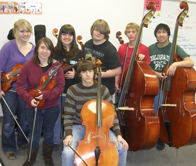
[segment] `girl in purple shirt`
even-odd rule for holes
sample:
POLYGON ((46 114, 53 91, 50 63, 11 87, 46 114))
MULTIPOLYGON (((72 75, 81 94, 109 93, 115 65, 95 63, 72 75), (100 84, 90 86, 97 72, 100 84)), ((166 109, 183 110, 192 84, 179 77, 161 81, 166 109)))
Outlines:
MULTIPOLYGON (((27 150, 27 141, 19 128, 18 130, 17 141, 17 145, 15 139, 15 123, 14 119, 11 114, 11 112, 15 115, 17 114, 17 119, 20 126, 25 135, 27 136, 29 129, 26 118, 26 105, 24 101, 19 97, 15 90, 15 83, 13 83, 11 88, 8 92, 3 91, 1 83, 0 84, 0 96, 2 108, 3 114, 2 137, 2 148, 8 159, 15 159, 15 154, 17 146, 27 150), (10 108, 10 112, 4 101, 1 98, 3 97, 10 108)), ((32 32, 32 26, 26 19, 20 19, 14 23, 13 31, 15 39, 8 42, 4 45, 0 51, 0 73, 4 72, 6 73, 10 71, 15 65, 19 64, 23 64, 32 58, 34 49, 34 45, 28 41, 31 36, 32 32)), ((1 73, 0 76, 1 79, 1 73)), ((2 78, 1 81, 2 82, 2 78)))

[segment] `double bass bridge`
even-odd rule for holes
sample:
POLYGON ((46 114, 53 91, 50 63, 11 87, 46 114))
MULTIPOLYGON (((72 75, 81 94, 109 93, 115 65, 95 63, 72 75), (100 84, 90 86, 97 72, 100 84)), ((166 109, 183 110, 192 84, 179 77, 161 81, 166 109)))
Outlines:
MULTIPOLYGON (((180 102, 179 103, 178 106, 179 104, 179 108, 178 108, 180 116, 184 117, 183 116, 186 114, 183 112, 181 112, 181 103, 182 103, 180 98, 175 99, 180 102)), ((177 107, 177 104, 161 104, 162 107, 177 107)))

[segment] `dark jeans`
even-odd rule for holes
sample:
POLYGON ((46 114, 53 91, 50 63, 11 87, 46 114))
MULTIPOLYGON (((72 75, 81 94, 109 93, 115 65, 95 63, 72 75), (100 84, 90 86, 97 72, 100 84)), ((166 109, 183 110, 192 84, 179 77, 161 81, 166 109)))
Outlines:
MULTIPOLYGON (((17 148, 16 146, 15 133, 15 123, 14 119, 11 114, 4 102, 2 98, 1 101, 1 102, 3 114, 2 136, 2 148, 4 152, 4 153, 13 152, 15 153, 17 148)), ((5 94, 4 99, 5 99, 13 114, 14 115, 18 114, 17 115, 17 119, 19 124, 26 136, 27 137, 28 137, 29 129, 26 116, 26 103, 21 99, 17 93, 16 93, 14 88, 11 89, 11 90, 6 93, 5 94)), ((20 147, 26 146, 27 142, 20 129, 18 128, 17 146, 20 147)))
POLYGON ((65 103, 66 96, 60 96, 59 100, 60 102, 60 110, 57 120, 55 124, 54 131, 54 135, 53 140, 54 144, 56 144, 60 145, 62 142, 61 138, 62 138, 61 123, 61 119, 62 113, 61 115, 62 109, 62 107, 65 103))
MULTIPOLYGON (((53 134, 55 123, 59 114, 60 109, 59 105, 57 106, 42 110, 41 109, 37 109, 36 122, 35 120, 34 133, 33 138, 32 149, 37 149, 39 145, 40 138, 41 136, 42 126, 43 124, 43 130, 44 142, 42 142, 46 145, 52 145, 53 143, 53 134)), ((33 109, 27 108, 27 118, 30 129, 30 133, 29 148, 30 146, 32 136, 33 124, 34 120, 35 110, 33 109)))

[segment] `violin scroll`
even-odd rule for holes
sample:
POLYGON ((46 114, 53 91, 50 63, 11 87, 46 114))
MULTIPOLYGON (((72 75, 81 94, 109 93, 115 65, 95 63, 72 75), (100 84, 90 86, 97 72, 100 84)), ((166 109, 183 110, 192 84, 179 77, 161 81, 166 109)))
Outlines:
POLYGON ((121 32, 119 30, 116 34, 116 38, 119 40, 120 44, 124 44, 124 41, 121 36, 120 38, 121 35, 121 32))
POLYGON ((57 35, 58 30, 59 29, 55 28, 52 30, 52 34, 58 39, 58 33, 57 35))

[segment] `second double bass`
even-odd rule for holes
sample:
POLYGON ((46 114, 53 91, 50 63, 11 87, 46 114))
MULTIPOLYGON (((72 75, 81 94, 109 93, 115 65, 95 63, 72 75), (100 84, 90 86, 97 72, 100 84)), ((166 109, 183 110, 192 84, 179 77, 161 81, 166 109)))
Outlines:
POLYGON ((182 64, 176 68, 175 73, 173 76, 168 75, 164 82, 163 90, 164 94, 164 99, 161 111, 159 111, 160 120, 161 128, 160 136, 161 140, 170 146, 179 147, 186 145, 190 145, 196 143, 196 108, 195 103, 196 81, 196 71, 191 67, 181 67, 183 62, 178 54, 180 53, 183 54, 178 50, 181 48, 177 47, 178 27, 182 25, 184 19, 188 12, 188 4, 184 1, 180 3, 180 8, 184 10, 179 14, 175 25, 173 41, 171 47, 170 56, 170 60, 167 67, 165 68, 164 73, 168 73, 169 68, 173 63, 182 64))

